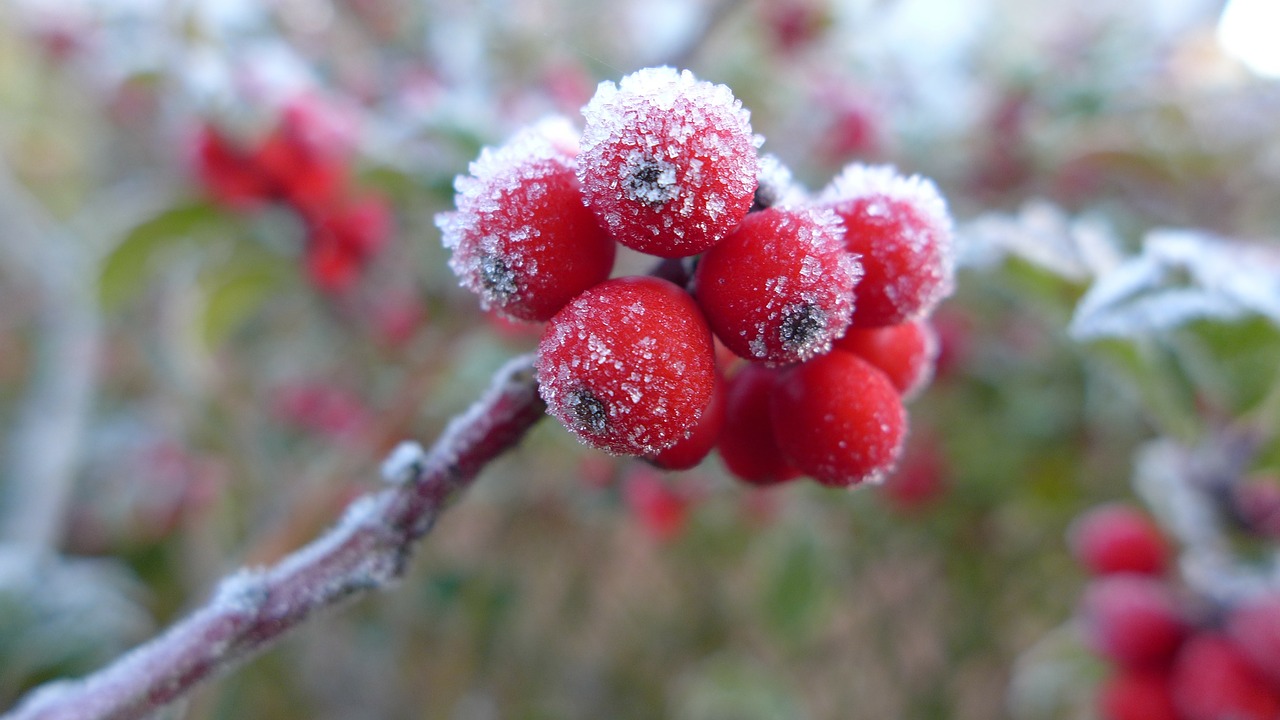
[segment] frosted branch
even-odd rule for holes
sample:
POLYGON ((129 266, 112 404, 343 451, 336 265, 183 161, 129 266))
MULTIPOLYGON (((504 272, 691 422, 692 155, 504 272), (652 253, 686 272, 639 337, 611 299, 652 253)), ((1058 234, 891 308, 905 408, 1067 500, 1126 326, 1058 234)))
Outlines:
POLYGON ((486 464, 515 445, 546 412, 536 388, 532 356, 521 356, 500 369, 487 393, 469 411, 454 419, 427 453, 414 452, 412 444, 399 447, 383 466, 400 483, 354 501, 333 529, 270 568, 241 570, 223 580, 207 604, 159 636, 86 678, 50 683, 35 690, 2 720, 82 720, 143 718, 190 691, 201 682, 231 670, 321 610, 392 583, 402 574, 417 540, 428 532, 448 499, 468 485, 486 464))

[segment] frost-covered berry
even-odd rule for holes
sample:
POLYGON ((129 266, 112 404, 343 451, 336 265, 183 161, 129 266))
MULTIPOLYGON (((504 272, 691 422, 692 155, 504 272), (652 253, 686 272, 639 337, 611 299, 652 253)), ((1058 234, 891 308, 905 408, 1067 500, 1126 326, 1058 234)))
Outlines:
POLYGON ((907 416, 898 393, 884 373, 855 355, 837 351, 786 369, 772 397, 771 413, 778 446, 793 465, 822 484, 837 487, 847 487, 864 482, 879 483, 895 465, 902 449, 907 427, 907 416))
POLYGON ((619 242, 641 252, 662 257, 684 257, 701 253, 716 243, 739 222, 751 206, 757 179, 756 140, 749 123, 749 114, 726 86, 699 81, 690 72, 663 67, 642 69, 614 83, 603 82, 583 111, 585 119, 578 170, 588 207, 603 220, 619 242))
POLYGON ((801 474, 784 457, 777 444, 770 407, 772 394, 782 371, 758 364, 748 362, 727 380, 725 392, 726 418, 718 443, 719 454, 727 469, 740 480, 755 485, 772 485, 797 478, 801 474))
POLYGON ((917 176, 904 178, 891 167, 855 164, 846 167, 820 195, 819 202, 834 209, 846 227, 846 248, 860 256, 866 274, 856 290, 857 308, 852 321, 853 327, 873 327, 898 324, 923 317, 953 290, 952 224, 945 203, 932 182, 917 176))
POLYGON ((470 167, 470 175, 457 177, 457 211, 438 214, 436 221, 442 232, 444 245, 452 250, 450 265, 464 286, 479 295, 483 306, 521 320, 546 321, 576 295, 609 277, 617 246, 594 215, 583 206, 580 186, 575 175, 574 134, 566 119, 552 119, 522 130, 498 149, 485 149, 470 167))
POLYGON ((724 380, 717 371, 711 398, 695 426, 689 430, 688 434, 670 447, 646 458, 654 465, 665 470, 685 470, 698 466, 716 445, 725 421, 724 380))
POLYGON ((1163 582, 1150 576, 1124 573, 1098 577, 1087 587, 1082 600, 1082 610, 1088 641, 1097 652, 1124 667, 1138 669, 1165 667, 1171 660, 1187 633, 1188 627, 1181 615, 1174 596, 1163 582))
POLYGON ((550 412, 585 443, 616 455, 652 455, 677 443, 698 421, 711 398, 715 377, 714 352, 711 334, 695 302, 685 291, 670 282, 651 277, 625 277, 605 281, 579 295, 551 319, 539 344, 537 363, 540 392, 550 412))
POLYGON ((1192 637, 1180 652, 1174 665, 1170 682, 1175 704, 1184 720, 1276 720, 1280 715, 1280 691, 1268 684, 1245 659, 1231 641, 1217 633, 1205 632, 1192 637))
POLYGON ((638 465, 624 480, 623 497, 628 508, 636 521, 655 541, 669 542, 678 538, 687 526, 694 499, 687 491, 682 491, 671 485, 654 469, 638 465))
POLYGON ((845 331, 854 308, 854 290, 862 271, 856 257, 845 251, 840 223, 830 210, 807 207, 765 209, 748 215, 735 230, 700 259, 694 278, 697 299, 718 339, 740 356, 773 364, 802 362, 830 350, 832 341, 845 331))
POLYGON ((1128 505, 1116 503, 1097 507, 1077 519, 1069 532, 1069 543, 1073 554, 1085 569, 1095 575, 1130 572, 1152 575, 1161 575, 1169 562, 1170 548, 1162 532, 1150 517, 1138 509, 1128 505))
POLYGON ((877 328, 849 328, 844 336, 834 341, 833 348, 855 353, 883 371, 906 400, 912 398, 927 386, 933 376, 934 366, 939 350, 938 334, 927 321, 922 320, 877 328))

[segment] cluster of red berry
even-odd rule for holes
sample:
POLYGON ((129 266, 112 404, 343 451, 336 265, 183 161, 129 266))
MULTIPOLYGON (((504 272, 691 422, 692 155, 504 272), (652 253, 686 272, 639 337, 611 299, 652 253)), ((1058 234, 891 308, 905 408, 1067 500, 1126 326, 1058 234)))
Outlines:
POLYGON ((193 157, 196 174, 212 198, 234 210, 249 210, 269 201, 281 203, 295 212, 306 228, 306 266, 313 283, 326 292, 341 292, 350 287, 386 241, 391 231, 391 212, 385 200, 373 194, 357 192, 353 187, 349 146, 340 140, 326 109, 308 97, 285 105, 273 130, 252 147, 246 149, 209 123, 198 128, 193 157))
POLYGON ((796 187, 776 157, 759 157, 748 114, 727 88, 669 68, 651 68, 600 86, 584 110, 585 124, 580 134, 563 118, 527 127, 498 149, 486 149, 457 182, 456 210, 437 217, 454 271, 485 307, 525 321, 547 321, 538 349, 538 382, 550 412, 587 444, 615 454, 644 456, 665 469, 692 468, 717 445, 728 468, 747 483, 768 484, 806 475, 830 486, 847 486, 882 477, 896 462, 907 426, 903 401, 928 381, 937 345, 925 318, 952 288, 951 224, 944 202, 928 180, 901 177, 888 167, 851 166, 814 199, 796 187), (610 278, 618 244, 665 260, 654 275, 610 278), (727 353, 749 360, 724 380, 734 361, 727 353))
POLYGON ((1146 514, 1128 505, 1099 506, 1075 522, 1071 535, 1072 550, 1079 561, 1093 576, 1082 600, 1081 613, 1087 640, 1114 668, 1099 692, 1099 707, 1103 720, 1275 720, 1280 717, 1280 591, 1257 594, 1228 604, 1198 597, 1176 587, 1168 576, 1171 549, 1160 529, 1146 514))

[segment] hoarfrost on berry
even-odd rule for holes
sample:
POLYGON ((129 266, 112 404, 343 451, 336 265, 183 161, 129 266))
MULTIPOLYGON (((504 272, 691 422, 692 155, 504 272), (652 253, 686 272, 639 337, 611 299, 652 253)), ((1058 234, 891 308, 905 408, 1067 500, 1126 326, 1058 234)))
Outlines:
POLYGON ((470 174, 456 179, 457 211, 436 216, 444 245, 452 251, 450 265, 464 286, 478 295, 485 310, 492 308, 512 318, 539 321, 548 319, 575 295, 608 277, 617 247, 593 214, 582 205, 581 191, 575 174, 576 140, 573 129, 564 118, 551 118, 520 132, 501 148, 486 148, 470 167, 470 174))
POLYGON ((756 187, 758 138, 751 132, 748 113, 727 87, 698 80, 690 72, 663 67, 642 69, 623 78, 617 85, 605 81, 583 111, 585 121, 578 172, 586 202, 620 242, 636 250, 663 257, 683 257, 700 253, 718 242, 749 210, 756 187))
POLYGON ((923 318, 954 290, 954 259, 952 222, 944 201, 933 182, 918 176, 903 177, 891 166, 868 166, 855 163, 845 168, 819 196, 818 203, 833 208, 845 224, 847 250, 860 255, 866 273, 858 288, 858 307, 851 324, 857 327, 873 327, 898 324, 923 318))

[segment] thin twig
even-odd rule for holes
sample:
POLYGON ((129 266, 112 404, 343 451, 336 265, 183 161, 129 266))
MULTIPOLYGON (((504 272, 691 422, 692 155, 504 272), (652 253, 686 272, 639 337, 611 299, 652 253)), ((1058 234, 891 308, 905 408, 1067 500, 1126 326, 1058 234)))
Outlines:
POLYGON ((546 412, 535 382, 532 357, 526 355, 509 362, 495 377, 490 390, 467 412, 452 421, 428 454, 410 444, 397 449, 384 465, 384 474, 399 484, 356 500, 333 529, 270 568, 244 569, 222 581, 209 603, 157 637, 84 679, 55 682, 37 689, 2 720, 124 720, 144 717, 187 693, 203 681, 226 672, 266 648, 320 610, 390 584, 402 574, 416 541, 428 532, 447 501, 472 481, 483 467, 516 444, 546 412))

